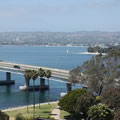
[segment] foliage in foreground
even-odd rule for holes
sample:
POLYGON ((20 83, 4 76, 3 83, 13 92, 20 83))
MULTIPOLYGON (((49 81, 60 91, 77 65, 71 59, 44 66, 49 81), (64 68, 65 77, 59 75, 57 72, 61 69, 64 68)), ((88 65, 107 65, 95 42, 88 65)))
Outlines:
POLYGON ((87 117, 87 113, 89 109, 89 107, 90 107, 96 103, 96 98, 94 94, 93 96, 93 93, 89 91, 87 91, 87 92, 83 94, 79 97, 77 99, 76 105, 74 107, 75 113, 79 114, 80 116, 80 114, 84 117, 86 118, 87 117))
POLYGON ((90 120, 113 120, 114 113, 115 112, 106 106, 107 105, 102 104, 99 104, 95 105, 89 108, 91 109, 88 111, 88 115, 90 118, 90 120))
POLYGON ((3 112, 0 111, 0 120, 9 120, 9 116, 3 112))
POLYGON ((87 113, 89 109, 89 107, 90 107, 95 104, 96 104, 96 98, 94 94, 90 91, 89 91, 86 89, 78 89, 74 90, 70 92, 60 100, 58 105, 59 105, 61 109, 70 113, 71 113, 71 118, 76 120, 80 120, 82 118, 87 118, 88 114, 87 113))
POLYGON ((64 110, 70 113, 74 113, 74 107, 76 104, 77 98, 83 94, 87 92, 87 90, 85 89, 78 89, 74 90, 70 92, 62 98, 60 99, 58 104, 60 107, 60 109, 64 110))
POLYGON ((120 120, 120 109, 119 109, 115 112, 114 119, 115 120, 120 120))
POLYGON ((102 97, 103 96, 96 96, 96 104, 101 103, 102 97))
POLYGON ((109 88, 109 89, 105 91, 102 95, 102 103, 106 104, 106 105, 112 109, 116 109, 114 110, 120 109, 120 89, 114 88, 109 88))
POLYGON ((21 113, 18 113, 15 118, 15 120, 25 120, 25 118, 23 117, 21 113))
MULTIPOLYGON (((113 90, 114 88, 110 89, 108 89, 107 97, 99 96, 96 97, 93 93, 85 89, 77 89, 70 92, 60 100, 59 104, 62 109, 70 113, 71 114, 65 115, 66 114, 62 115, 65 116, 62 118, 66 118, 70 120, 90 119, 91 120, 119 120, 120 114, 120 109, 118 109, 118 106, 116 110, 112 108, 114 108, 115 107, 109 108, 111 106, 107 106, 107 102, 108 102, 108 105, 117 105, 115 106, 119 105, 120 96, 118 95, 119 93, 119 91, 116 92, 113 90), (104 99, 106 102, 107 100, 106 105, 101 103, 104 99), (72 100, 72 99, 74 99, 74 103, 72 100), (74 97, 75 98, 77 99, 75 101, 74 97), (119 103, 116 102, 117 100, 119 103), (85 92, 80 92, 83 91, 85 92), (76 96, 77 93, 77 98, 76 96), (115 100, 115 104, 114 103, 115 100), (72 104, 73 103, 75 104, 72 104)), ((116 88, 115 90, 117 90, 116 88)))
MULTIPOLYGON (((86 114, 86 116, 90 116, 90 120, 113 120, 114 112, 113 110, 115 110, 115 120, 120 120, 118 119, 117 119, 120 114, 119 110, 120 108, 120 92, 119 88, 120 84, 120 51, 114 51, 105 56, 102 56, 102 54, 100 54, 91 58, 89 61, 84 62, 84 64, 80 66, 79 66, 71 71, 70 72, 69 82, 70 80, 71 84, 73 84, 77 83, 78 84, 82 82, 83 84, 87 85, 87 86, 91 91, 97 95, 99 95, 100 96, 96 97, 96 102, 94 103, 90 102, 90 100, 95 100, 90 96, 84 95, 87 94, 87 91, 83 93, 76 97, 73 96, 77 93, 74 93, 74 95, 67 95, 63 98, 61 99, 60 104, 59 104, 62 109, 70 113, 74 116, 76 114, 82 118, 83 118, 83 115, 86 114), (90 109, 89 112, 88 111, 87 113, 88 109, 90 109), (74 99, 74 102, 71 100, 74 99), (104 104, 99 104, 99 103, 103 103, 104 104), (68 102, 71 101, 73 102, 68 102), (75 103, 76 101, 76 105, 75 103)), ((75 117, 74 120, 77 120, 75 117)))

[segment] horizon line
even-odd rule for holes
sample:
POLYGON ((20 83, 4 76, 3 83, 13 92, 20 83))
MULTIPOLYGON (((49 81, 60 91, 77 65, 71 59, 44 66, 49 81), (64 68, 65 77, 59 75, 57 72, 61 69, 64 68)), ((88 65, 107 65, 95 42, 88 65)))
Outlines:
POLYGON ((120 31, 107 31, 93 30, 85 30, 87 31, 83 30, 84 31, 80 30, 82 31, 0 31, 0 33, 29 33, 29 32, 33 33, 38 32, 42 32, 55 33, 71 33, 84 32, 103 32, 106 33, 104 32, 109 33, 117 33, 118 32, 119 34, 120 31))

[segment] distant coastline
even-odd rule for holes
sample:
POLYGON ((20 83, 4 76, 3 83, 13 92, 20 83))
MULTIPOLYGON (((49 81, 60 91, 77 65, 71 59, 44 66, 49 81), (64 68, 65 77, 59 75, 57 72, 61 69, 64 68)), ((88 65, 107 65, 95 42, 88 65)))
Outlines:
POLYGON ((5 46, 28 46, 41 47, 89 47, 87 46, 82 45, 84 46, 71 46, 73 45, 69 46, 65 45, 66 46, 58 45, 59 46, 55 45, 57 46, 53 45, 54 46, 50 45, 0 45, 0 47, 5 46))
POLYGON ((43 31, 45 32, 39 31, 35 32, 0 32, 0 45, 33 45, 56 46, 97 46, 108 46, 115 45, 120 43, 120 32, 108 32, 92 31, 88 31, 70 32, 51 32, 43 31), (113 41, 113 40, 116 40, 114 44, 113 41))

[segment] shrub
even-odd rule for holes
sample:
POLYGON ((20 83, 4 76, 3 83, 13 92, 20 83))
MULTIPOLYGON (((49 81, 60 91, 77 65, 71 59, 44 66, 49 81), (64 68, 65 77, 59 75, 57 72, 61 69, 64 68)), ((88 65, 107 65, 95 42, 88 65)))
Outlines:
POLYGON ((82 95, 84 93, 88 91, 89 90, 83 89, 78 89, 70 91, 70 92, 66 95, 60 99, 58 104, 60 107, 60 109, 64 110, 71 113, 74 113, 74 109, 73 109, 76 103, 78 97, 82 95))
POLYGON ((96 104, 101 103, 102 96, 96 96, 96 104))
POLYGON ((115 120, 120 120, 120 109, 119 109, 115 112, 114 119, 115 120))
POLYGON ((21 113, 18 113, 15 118, 15 120, 25 120, 25 118, 23 117, 21 113))
POLYGON ((54 117, 49 116, 46 118, 51 119, 55 120, 54 119, 54 117))
POLYGON ((90 107, 96 103, 96 98, 94 94, 92 92, 88 91, 87 92, 83 94, 79 97, 78 98, 76 104, 74 108, 75 112, 76 113, 80 115, 81 114, 86 118, 87 117, 87 113, 89 109, 89 107, 90 107))
POLYGON ((9 120, 9 116, 3 112, 0 111, 0 120, 9 120))
POLYGON ((33 118, 28 120, 54 120, 54 118, 53 117, 49 117, 47 118, 33 118))
POLYGON ((90 120, 113 120, 114 113, 115 112, 106 106, 107 105, 102 104, 99 104, 95 105, 91 107, 90 108, 88 112, 88 116, 90 117, 90 120))
POLYGON ((113 109, 119 109, 120 107, 120 90, 116 88, 110 88, 104 92, 102 96, 102 103, 107 105, 109 107, 113 109))

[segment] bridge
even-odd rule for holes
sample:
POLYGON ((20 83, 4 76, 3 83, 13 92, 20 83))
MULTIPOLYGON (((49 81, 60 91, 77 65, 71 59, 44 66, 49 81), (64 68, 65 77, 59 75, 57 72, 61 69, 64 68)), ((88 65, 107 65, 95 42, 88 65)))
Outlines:
MULTIPOLYGON (((24 72, 26 69, 37 70, 37 71, 41 68, 45 70, 51 70, 52 74, 52 76, 51 77, 55 79, 59 82, 59 81, 64 82, 65 82, 67 87, 67 91, 69 91, 71 88, 71 86, 68 79, 69 75, 69 71, 65 70, 58 69, 45 67, 40 66, 36 66, 30 65, 21 64, 6 62, 1 61, 0 64, 0 71, 6 72, 6 80, 4 81, 0 81, 0 85, 2 85, 15 84, 15 81, 11 80, 11 73, 19 74, 24 75, 24 72)), ((45 83, 45 79, 42 79, 41 84, 41 88, 47 88, 50 86, 46 86, 45 83)), ((30 88, 33 88, 26 85, 28 85, 26 82, 25 86, 20 87, 21 90, 26 90, 28 86, 30 88)), ((37 85, 36 88, 38 88, 37 85)))

